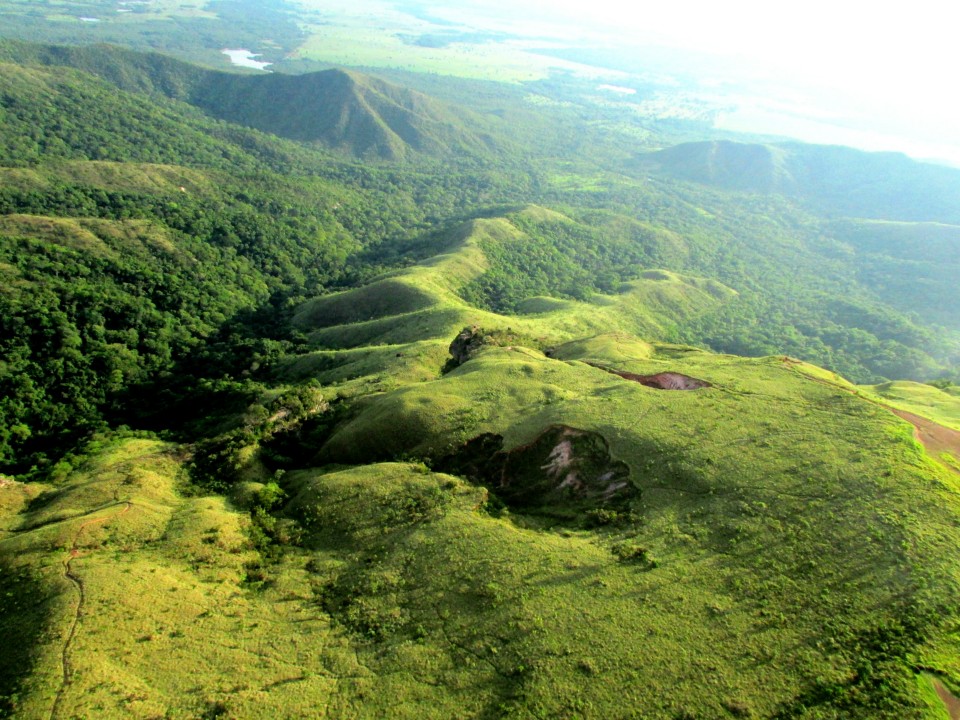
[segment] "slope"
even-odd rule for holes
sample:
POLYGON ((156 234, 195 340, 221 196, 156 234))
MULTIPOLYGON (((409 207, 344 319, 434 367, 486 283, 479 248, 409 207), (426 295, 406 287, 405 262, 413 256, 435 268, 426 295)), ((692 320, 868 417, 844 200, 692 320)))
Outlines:
POLYGON ((960 290, 955 280, 960 270, 960 226, 927 222, 901 222, 862 220, 841 220, 827 225, 830 234, 851 247, 856 254, 859 277, 863 283, 876 287, 889 304, 899 309, 920 314, 925 320, 948 327, 956 323, 956 308, 960 302, 960 290))
POLYGON ((891 406, 926 417, 946 427, 960 431, 960 389, 954 386, 943 389, 924 384, 907 381, 896 381, 873 386, 862 386, 858 389, 866 396, 877 400, 891 406))
POLYGON ((746 359, 633 338, 624 326, 657 333, 659 313, 675 308, 691 312, 719 301, 692 281, 657 272, 617 296, 580 301, 539 300, 534 315, 503 316, 470 309, 455 291, 484 271, 483 240, 524 241, 517 226, 501 217, 468 223, 451 252, 362 288, 307 301, 295 320, 318 343, 386 353, 367 367, 370 377, 321 389, 326 397, 355 398, 344 411, 315 406, 330 431, 311 440, 292 424, 263 442, 268 450, 285 434, 293 436, 306 460, 266 466, 272 484, 236 482, 233 502, 253 510, 250 519, 186 482, 173 447, 142 439, 100 441, 36 501, 17 483, 6 483, 0 554, 20 579, 7 597, 33 664, 21 655, 7 659, 22 713, 211 715, 396 717, 607 716, 633 711, 647 717, 940 718, 930 672, 954 687, 960 678, 955 636, 959 499, 956 482, 925 457, 908 424, 843 389, 809 379, 823 372, 782 357, 746 359), (418 347, 445 346, 461 321, 480 320, 496 341, 476 347, 442 377, 436 364, 420 377, 394 372, 418 347), (23 593, 45 598, 36 617, 23 593), (547 354, 526 343, 551 344, 547 354), (374 333, 362 326, 386 320, 374 333))
POLYGON ((732 190, 760 193, 778 193, 796 197, 827 215, 910 221, 960 222, 957 204, 960 193, 960 170, 918 162, 898 153, 871 153, 838 146, 819 146, 792 142, 764 145, 724 141, 707 141, 683 144, 639 156, 637 162, 645 170, 656 170, 672 177, 732 190))
POLYGON ((91 73, 127 92, 160 95, 194 105, 213 117, 254 128, 293 140, 316 142, 353 157, 399 159, 411 152, 433 156, 482 155, 495 151, 498 145, 484 128, 489 122, 421 94, 353 71, 330 70, 302 75, 263 74, 252 75, 210 70, 154 53, 140 53, 110 46, 59 47, 9 42, 0 43, 0 58, 44 66, 65 66, 91 73))
MULTIPOLYGON (((443 378, 369 399, 322 446, 317 460, 348 463, 414 455, 487 486, 493 507, 506 507, 520 537, 568 538, 564 580, 518 571, 537 589, 521 605, 530 608, 556 598, 557 606, 542 614, 544 630, 520 646, 525 673, 521 706, 560 716, 582 706, 602 716, 621 699, 604 693, 629 686, 630 702, 651 717, 675 717, 679 711, 717 718, 728 712, 766 717, 904 717, 924 707, 909 657, 892 648, 910 646, 924 658, 948 638, 937 627, 937 596, 957 581, 948 544, 939 544, 957 510, 955 488, 942 474, 940 489, 930 480, 940 472, 923 459, 908 425, 846 393, 810 381, 779 358, 746 360, 657 345, 626 360, 608 355, 609 337, 556 348, 549 357, 515 348, 489 348, 443 378), (646 377, 675 372, 710 384, 697 391, 657 390, 603 371, 595 364, 646 377), (580 553, 581 539, 611 552, 608 561, 580 553), (628 468, 629 485, 611 481, 618 463, 628 468), (934 625, 915 632, 914 617, 934 625)), ((397 591, 387 597, 353 593, 348 608, 395 602, 399 616, 417 618, 417 602, 403 593, 409 577, 395 565, 389 550, 381 572, 401 572, 397 591)), ((403 628, 386 631, 386 644, 404 637, 403 628)), ((950 665, 930 664, 943 673, 950 665)))

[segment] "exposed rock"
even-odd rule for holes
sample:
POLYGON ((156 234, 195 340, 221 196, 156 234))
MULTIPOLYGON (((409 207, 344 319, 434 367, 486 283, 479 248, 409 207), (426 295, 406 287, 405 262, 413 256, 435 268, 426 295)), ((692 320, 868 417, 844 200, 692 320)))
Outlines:
POLYGON ((449 351, 452 357, 448 362, 448 369, 453 369, 468 361, 485 344, 483 331, 478 326, 474 325, 465 328, 458 334, 449 347, 449 351))
POLYGON ((607 441, 599 434, 562 425, 553 425, 528 444, 504 452, 502 436, 485 433, 469 441, 456 452, 437 462, 437 469, 464 475, 487 486, 509 506, 543 510, 546 506, 589 507, 621 501, 633 495, 635 491, 629 480, 629 469, 625 463, 611 458, 607 441))

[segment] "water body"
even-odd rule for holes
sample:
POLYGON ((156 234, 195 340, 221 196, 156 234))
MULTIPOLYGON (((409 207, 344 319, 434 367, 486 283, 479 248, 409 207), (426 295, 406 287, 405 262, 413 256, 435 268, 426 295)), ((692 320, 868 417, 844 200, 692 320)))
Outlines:
POLYGON ((612 92, 624 95, 632 95, 637 93, 636 89, 621 86, 606 84, 598 85, 598 89, 612 92))
POLYGON ((262 70, 266 70, 267 66, 272 65, 273 63, 254 60, 262 54, 254 53, 246 49, 225 49, 221 52, 230 58, 232 64, 236 66, 262 70))

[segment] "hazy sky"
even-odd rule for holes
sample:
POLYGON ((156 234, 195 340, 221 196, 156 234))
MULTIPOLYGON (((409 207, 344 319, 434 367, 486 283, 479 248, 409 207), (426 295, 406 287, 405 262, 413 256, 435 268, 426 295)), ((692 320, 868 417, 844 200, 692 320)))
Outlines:
POLYGON ((877 145, 902 140, 901 149, 922 156, 940 155, 960 164, 960 97, 956 75, 960 72, 960 7, 943 0, 919 0, 871 3, 845 0, 809 0, 799 3, 753 0, 669 0, 622 2, 615 0, 522 0, 461 0, 486 19, 523 17, 527 29, 538 17, 546 29, 562 27, 586 40, 634 45, 656 44, 739 60, 742 76, 772 91, 778 88, 797 101, 796 110, 808 102, 813 117, 822 119, 835 115, 837 122, 862 129, 877 145))
POLYGON ((757 75, 810 93, 812 114, 838 112, 837 122, 864 127, 864 141, 883 145, 884 136, 903 138, 903 150, 922 155, 940 154, 960 163, 960 97, 957 92, 960 57, 957 31, 960 26, 960 5, 928 1, 873 3, 815 0, 794 4, 745 0, 710 3, 685 0, 631 7, 607 0, 594 0, 608 24, 620 13, 629 20, 619 26, 639 39, 746 60, 757 75))
MULTIPOLYGON (((959 58, 957 34, 960 10, 943 0, 929 1, 875 3, 811 0, 802 3, 760 2, 756 0, 726 0, 717 3, 692 0, 631 4, 607 0, 591 0, 593 22, 625 36, 759 62, 757 66, 830 87, 849 89, 852 85, 873 97, 889 97, 891 89, 907 99, 936 99, 956 111, 957 101, 952 98, 959 58)), ((542 4, 560 6, 572 17, 584 3, 565 0, 542 4)))

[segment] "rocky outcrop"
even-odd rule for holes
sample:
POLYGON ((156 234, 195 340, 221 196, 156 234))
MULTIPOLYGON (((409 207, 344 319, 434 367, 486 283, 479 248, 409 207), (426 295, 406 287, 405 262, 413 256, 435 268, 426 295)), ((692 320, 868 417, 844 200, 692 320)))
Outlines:
POLYGON ((487 486, 508 506, 531 510, 556 508, 583 509, 620 502, 632 496, 635 490, 629 480, 629 469, 626 464, 611 457, 607 442, 600 434, 563 425, 554 425, 547 428, 530 443, 510 450, 503 450, 503 437, 493 434, 484 434, 470 440, 454 453, 440 460, 435 469, 462 475, 487 486))
POLYGON ((480 349, 486 343, 484 339, 484 333, 476 324, 463 329, 456 337, 449 346, 449 350, 451 357, 447 364, 447 371, 459 366, 471 359, 480 349))

